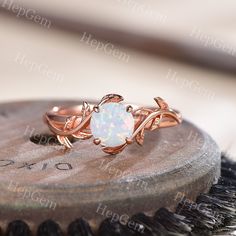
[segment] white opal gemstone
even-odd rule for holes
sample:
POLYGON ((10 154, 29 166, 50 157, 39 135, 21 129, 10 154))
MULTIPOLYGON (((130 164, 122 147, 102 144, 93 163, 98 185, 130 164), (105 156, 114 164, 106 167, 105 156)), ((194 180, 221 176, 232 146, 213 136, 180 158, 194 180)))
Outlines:
POLYGON ((127 112, 125 104, 115 103, 105 103, 99 107, 99 112, 93 112, 90 124, 91 130, 94 138, 98 138, 101 140, 101 144, 107 147, 115 147, 123 144, 126 142, 126 138, 130 138, 132 136, 134 129, 134 118, 131 113, 127 112))

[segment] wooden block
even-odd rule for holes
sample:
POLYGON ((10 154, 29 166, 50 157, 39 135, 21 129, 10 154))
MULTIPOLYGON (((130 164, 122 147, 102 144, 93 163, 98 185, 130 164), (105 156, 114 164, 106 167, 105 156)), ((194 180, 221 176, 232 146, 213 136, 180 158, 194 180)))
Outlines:
POLYGON ((79 217, 83 217, 88 220, 95 229, 106 216, 128 216, 141 211, 151 215, 159 208, 165 206, 173 209, 184 195, 193 201, 199 193, 208 191, 211 184, 220 176, 220 152, 215 142, 205 133, 187 121, 176 127, 162 129, 152 132, 147 132, 143 147, 136 144, 129 145, 120 155, 110 156, 103 153, 100 147, 93 144, 92 140, 74 142, 74 148, 69 152, 65 152, 63 147, 56 144, 55 137, 51 136, 46 125, 42 122, 42 114, 55 105, 69 105, 81 103, 81 101, 68 102, 58 101, 29 101, 27 102, 0 104, 0 213, 1 225, 4 229, 9 221, 16 219, 26 220, 35 231, 38 224, 47 219, 51 218, 57 221, 64 230, 71 221, 79 217))

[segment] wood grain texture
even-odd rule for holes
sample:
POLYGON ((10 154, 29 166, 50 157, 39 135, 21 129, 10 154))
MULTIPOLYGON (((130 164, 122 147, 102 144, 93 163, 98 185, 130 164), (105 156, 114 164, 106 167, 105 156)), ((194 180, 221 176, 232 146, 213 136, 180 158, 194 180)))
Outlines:
POLYGON ((116 156, 110 156, 103 153, 99 146, 93 145, 92 140, 74 142, 74 149, 66 153, 61 145, 56 144, 55 139, 49 132, 42 120, 42 114, 55 105, 77 104, 81 101, 30 101, 26 102, 0 104, 0 214, 1 224, 4 228, 9 221, 20 218, 27 221, 34 229, 41 221, 51 218, 59 222, 63 229, 74 219, 82 216, 91 222, 94 228, 104 219, 108 210, 120 216, 125 215, 131 216, 135 213, 142 211, 152 215, 159 207, 166 206, 174 208, 182 196, 186 195, 186 197, 193 200, 201 192, 206 192, 212 183, 220 174, 220 152, 214 141, 205 133, 190 123, 185 121, 179 126, 146 133, 145 141, 143 147, 134 144, 127 147, 124 152, 116 156))

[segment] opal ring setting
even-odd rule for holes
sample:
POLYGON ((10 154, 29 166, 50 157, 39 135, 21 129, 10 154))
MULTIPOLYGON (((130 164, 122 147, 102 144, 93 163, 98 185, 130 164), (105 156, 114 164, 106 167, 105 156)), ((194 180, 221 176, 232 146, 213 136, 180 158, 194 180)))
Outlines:
POLYGON ((169 108, 168 104, 160 97, 154 98, 157 105, 156 107, 141 107, 134 105, 124 104, 122 96, 115 94, 108 94, 96 105, 85 102, 81 105, 70 107, 55 107, 44 114, 44 120, 52 132, 56 135, 59 142, 68 149, 74 147, 70 141, 70 136, 80 140, 89 139, 93 137, 93 142, 97 145, 101 145, 104 152, 111 154, 117 154, 124 150, 126 146, 136 141, 139 145, 143 145, 145 131, 152 131, 161 128, 174 126, 182 122, 181 114, 176 110, 169 108))

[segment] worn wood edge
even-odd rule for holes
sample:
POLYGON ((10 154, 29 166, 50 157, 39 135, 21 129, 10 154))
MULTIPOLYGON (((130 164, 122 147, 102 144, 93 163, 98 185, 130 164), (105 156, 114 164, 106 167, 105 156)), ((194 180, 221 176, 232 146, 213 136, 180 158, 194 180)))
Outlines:
MULTIPOLYGON (((204 138, 206 141, 205 146, 201 153, 196 158, 193 163, 186 163, 194 166, 195 162, 196 163, 202 162, 202 165, 208 164, 208 169, 204 173, 200 172, 199 180, 202 184, 198 188, 194 187, 193 191, 190 195, 189 190, 190 185, 191 187, 191 182, 184 185, 178 186, 177 191, 177 195, 172 196, 174 202, 170 202, 169 205, 163 205, 159 202, 160 207, 167 207, 172 210, 174 210, 177 204, 180 199, 176 199, 179 193, 183 196, 190 200, 195 200, 199 193, 207 192, 213 183, 217 181, 217 179, 220 175, 220 151, 216 143, 212 139, 209 135, 202 131, 204 138), (207 163, 205 161, 207 157, 207 163)), ((97 219, 88 219, 93 229, 96 231, 101 221, 105 219, 104 217, 100 217, 97 219)), ((121 205, 114 206, 114 202, 110 203, 108 198, 106 202, 105 200, 102 204, 105 205, 114 212, 118 212, 121 205)), ((63 231, 66 232, 67 227, 72 219, 64 220, 59 220, 55 219, 60 225, 63 231)), ((35 234, 37 226, 41 222, 34 222, 29 220, 25 220, 29 225, 35 234)), ((40 215, 42 215, 42 220, 50 219, 50 215, 47 211, 43 212, 42 209, 38 209, 40 215)), ((27 214, 30 218, 30 210, 28 213, 24 212, 22 213, 20 209, 17 213, 18 218, 24 219, 27 214)), ((153 215, 158 208, 154 209, 149 209, 143 212, 149 215, 153 215)), ((91 209, 96 215, 97 202, 91 203, 91 209)), ((2 229, 6 229, 9 220, 4 220, 1 224, 2 229)), ((134 205, 140 205, 139 198, 136 196, 132 203, 134 205)), ((61 213, 64 216, 66 213, 65 209, 60 209, 57 211, 57 215, 61 213)), ((183 165, 181 169, 182 173, 187 173, 188 169, 183 165)), ((145 204, 141 208, 135 207, 136 211, 132 213, 138 212, 145 208, 145 204)), ((9 216, 14 215, 15 209, 13 209, 13 212, 9 212, 9 207, 8 210, 9 216)), ((171 191, 171 190, 169 185, 165 192, 171 191)), ((128 212, 130 210, 130 206, 125 206, 128 212)), ((164 174, 163 178, 170 178, 164 174)), ((1 218, 3 218, 2 212, 5 212, 1 210, 1 218)), ((153 183, 154 187, 156 185, 155 180, 153 183)), ((155 196, 153 196, 153 201, 155 201, 155 196)), ((166 196, 166 193, 163 193, 163 196, 166 196)), ((185 178, 184 174, 181 178, 185 178)), ((197 172, 200 169, 196 169, 197 172)), ((175 175, 174 171, 172 174, 175 175)), ((71 209, 66 209, 69 211, 71 209)), ((3 209, 2 206, 0 208, 3 209)), ((11 219, 14 220, 14 218, 11 219)))
MULTIPOLYGON (((219 176, 220 164, 220 153, 219 149, 216 144, 210 137, 209 135, 202 131, 198 129, 202 133, 204 138, 210 146, 205 145, 205 148, 201 152, 205 155, 200 156, 202 161, 204 161, 206 156, 207 157, 214 156, 215 163, 212 164, 210 159, 207 161, 209 161, 208 166, 209 164, 209 172, 205 171, 208 173, 202 173, 201 182, 205 184, 205 188, 203 192, 207 191, 214 180, 211 175, 219 176), (217 163, 217 156, 218 158, 218 166, 217 163), (211 148, 208 147, 211 146, 211 148), (208 181, 205 180, 208 179, 208 181)), ((66 221, 61 221, 60 219, 56 221, 58 221, 62 227, 64 231, 65 231, 68 224, 70 220, 66 221)), ((102 218, 98 220, 90 220, 91 225, 96 229, 98 225, 99 222, 105 218, 102 218)), ((32 221, 28 220, 25 221, 32 227, 33 231, 34 229, 35 231, 36 227, 40 222, 36 223, 32 221)), ((23 219, 25 218, 25 214, 23 213, 19 210, 20 211, 12 211, 14 216, 14 212, 17 213, 17 216, 23 219)), ((48 212, 41 212, 42 216, 42 220, 44 220, 48 218, 50 218, 48 212)), ((151 210, 144 211, 150 215, 155 211, 158 209, 151 209, 151 210)), ((188 189, 189 186, 181 186, 180 190, 184 193, 184 190, 188 189)), ((3 223, 4 227, 3 226, 4 229, 9 221, 10 220, 5 220, 3 223)), ((186 193, 186 196, 190 199, 194 199, 193 195, 189 196, 188 197, 188 193, 186 193)), ((174 210, 174 205, 172 208, 171 203, 167 206, 174 210)), ((95 211, 94 210, 96 206, 92 206, 92 203, 91 206, 91 210, 95 211)), ((64 209, 61 209, 61 214, 65 214, 65 213, 64 209)), ((110 204, 109 199, 103 204, 110 204)), ((195 159, 196 163, 198 163, 198 158, 195 159)), ((136 198, 137 203, 138 202, 139 198, 136 198)), ((30 219, 30 212, 28 212, 29 217, 30 219)), ((72 102, 69 99, 68 102, 72 102)), ((129 206, 125 206, 128 208, 129 210, 129 206)), ((37 210, 41 211, 41 208, 37 210)), ((11 218, 12 220, 12 216, 11 214, 11 218)), ((198 191, 200 192, 199 188, 198 191)), ((60 102, 60 100, 57 101, 60 102)), ((193 127, 195 127, 194 124, 193 127)), ((182 169, 185 170, 185 168, 182 169)), ((135 205, 135 200, 134 203, 135 205)), ((3 218, 5 217, 0 217, 3 218)))

